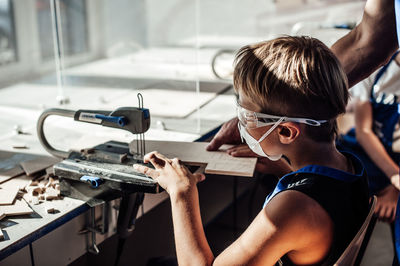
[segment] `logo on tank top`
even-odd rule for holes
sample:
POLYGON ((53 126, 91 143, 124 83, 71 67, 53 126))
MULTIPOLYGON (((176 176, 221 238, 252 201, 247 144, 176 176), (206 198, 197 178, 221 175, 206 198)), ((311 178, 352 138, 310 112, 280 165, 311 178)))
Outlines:
POLYGON ((288 188, 287 186, 288 189, 302 185, 308 184, 307 183, 308 178, 306 178, 301 180, 300 180, 294 183, 288 184, 288 188))

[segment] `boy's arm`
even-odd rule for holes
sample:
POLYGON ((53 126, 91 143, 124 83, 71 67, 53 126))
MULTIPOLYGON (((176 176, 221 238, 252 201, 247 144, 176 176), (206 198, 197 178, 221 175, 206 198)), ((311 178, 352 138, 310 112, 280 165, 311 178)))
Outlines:
POLYGON ((204 231, 201 219, 197 187, 193 187, 191 190, 180 193, 171 193, 170 195, 174 232, 177 258, 179 265, 212 265, 214 258, 214 256, 208 244, 204 231))
POLYGON ((282 192, 275 196, 257 216, 243 234, 214 260, 214 265, 274 265, 280 258, 286 254, 296 263, 307 265, 318 263, 329 252, 330 246, 333 239, 333 224, 331 218, 322 207, 312 199, 300 192, 291 190, 282 192))
POLYGON ((252 223, 240 237, 217 257, 213 257, 205 236, 201 221, 196 189, 192 192, 182 196, 171 195, 171 202, 176 248, 179 265, 273 265, 284 255, 288 253, 290 258, 305 264, 315 264, 328 253, 333 237, 333 224, 325 210, 314 201, 300 192, 294 191, 288 191, 278 194, 257 216, 252 223), (307 249, 309 253, 305 254, 303 249, 307 249), (314 247, 309 245, 315 243, 314 247))
POLYGON ((373 120, 372 107, 369 101, 361 101, 356 103, 355 112, 355 116, 356 132, 357 140, 371 159, 385 174, 391 181, 393 185, 400 189, 398 181, 399 167, 392 159, 386 151, 383 145, 373 131, 373 120))
POLYGON ((378 68, 386 63, 398 47, 397 38, 395 17, 394 8, 394 0, 367 0, 362 20, 359 25, 348 34, 337 41, 331 48, 342 64, 348 77, 349 83, 349 87, 351 87, 371 74, 378 68))
POLYGON ((275 196, 271 201, 259 214, 243 235, 218 257, 214 258, 206 238, 201 220, 197 186, 195 185, 204 178, 204 176, 190 173, 177 159, 169 159, 156 152, 151 152, 144 157, 144 161, 153 163, 154 169, 141 165, 135 165, 134 169, 151 177, 159 183, 170 195, 176 247, 179 265, 246 265, 251 264, 272 265, 285 254, 291 251, 303 254, 302 259, 306 258, 303 264, 311 264, 324 257, 329 250, 333 235, 333 226, 329 216, 316 202, 302 193, 295 191, 285 191, 275 196), (310 254, 301 253, 305 246, 311 250, 310 254), (316 243, 311 249, 310 243, 316 243))

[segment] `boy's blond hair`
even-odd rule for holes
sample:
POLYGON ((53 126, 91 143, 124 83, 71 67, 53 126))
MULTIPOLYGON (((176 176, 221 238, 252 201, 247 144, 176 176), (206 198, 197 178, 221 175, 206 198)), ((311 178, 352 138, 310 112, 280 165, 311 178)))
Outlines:
POLYGON ((338 60, 328 47, 318 40, 311 37, 298 37, 286 36, 271 40, 246 46, 240 49, 236 56, 234 74, 234 86, 236 90, 240 90, 257 104, 264 113, 283 116, 312 118, 318 120, 330 120, 319 127, 306 126, 306 135, 317 141, 333 141, 337 131, 336 117, 345 111, 349 95, 347 77, 338 60))

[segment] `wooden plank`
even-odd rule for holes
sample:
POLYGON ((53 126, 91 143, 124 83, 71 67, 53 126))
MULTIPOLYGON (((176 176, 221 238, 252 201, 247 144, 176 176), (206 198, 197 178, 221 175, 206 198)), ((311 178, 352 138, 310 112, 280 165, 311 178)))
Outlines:
POLYGON ((14 204, 12 205, 0 206, 0 213, 4 213, 7 216, 11 216, 22 215, 31 214, 34 212, 33 211, 25 201, 26 200, 20 199, 22 200, 16 200, 14 204))
POLYGON ((17 165, 16 166, 10 169, 0 172, 0 184, 13 178, 24 173, 24 170, 20 167, 22 166, 17 165))
POLYGON ((10 187, 6 189, 0 189, 0 205, 12 205, 18 193, 19 189, 16 185, 15 187, 10 187))
POLYGON ((23 169, 27 176, 31 176, 38 172, 39 172, 61 161, 59 158, 45 156, 41 156, 32 160, 25 161, 20 163, 23 169))
MULTIPOLYGON (((187 164, 196 165, 201 165, 206 164, 205 173, 214 174, 239 176, 252 177, 255 169, 257 158, 241 157, 233 157, 225 152, 232 145, 223 145, 219 151, 213 151, 211 152, 206 150, 207 142, 181 142, 159 141, 146 141, 146 152, 154 151, 155 150, 163 154, 169 158, 178 158, 187 164)), ((132 153, 136 153, 136 143, 135 141, 130 144, 130 149, 132 153)))

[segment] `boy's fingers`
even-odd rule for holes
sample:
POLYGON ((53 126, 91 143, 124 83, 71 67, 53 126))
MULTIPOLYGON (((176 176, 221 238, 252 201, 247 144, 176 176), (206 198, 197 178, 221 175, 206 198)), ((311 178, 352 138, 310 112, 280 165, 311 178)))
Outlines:
POLYGON ((146 163, 151 162, 153 166, 157 169, 160 169, 164 167, 166 163, 171 163, 171 160, 170 160, 163 155, 156 151, 154 151, 149 153, 144 156, 144 162, 146 163))
POLYGON ((133 167, 135 170, 146 175, 152 177, 150 178, 156 179, 159 175, 157 171, 146 166, 138 164, 134 164, 133 167))
POLYGON ((173 158, 171 161, 173 165, 180 166, 182 166, 182 161, 178 158, 173 158))
POLYGON ((194 178, 195 176, 196 182, 203 182, 201 181, 205 180, 205 176, 204 174, 197 173, 193 174, 194 178))

